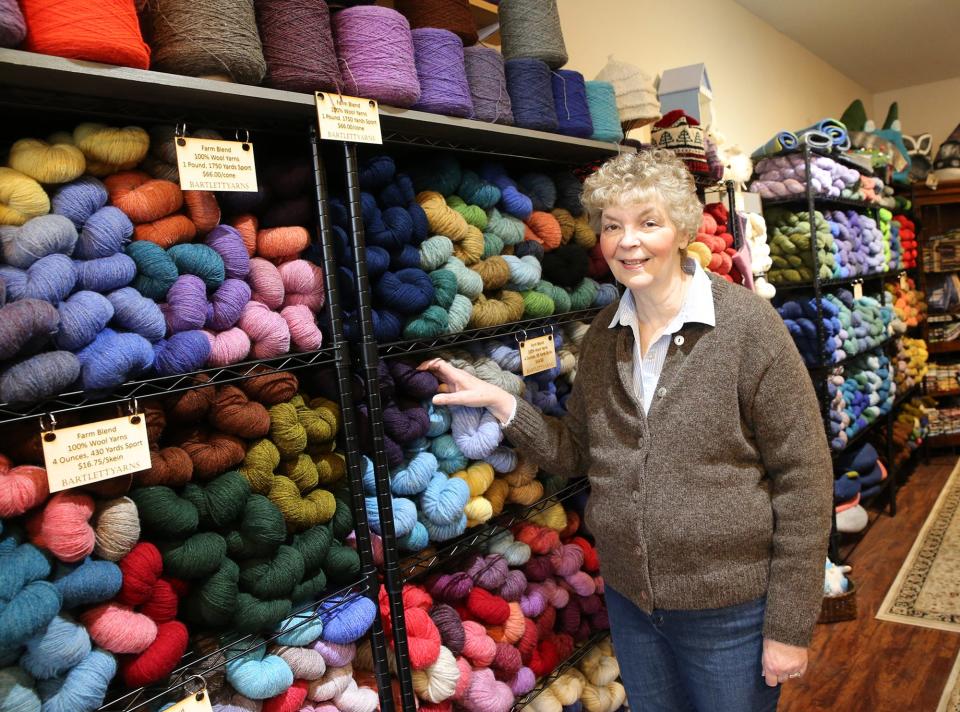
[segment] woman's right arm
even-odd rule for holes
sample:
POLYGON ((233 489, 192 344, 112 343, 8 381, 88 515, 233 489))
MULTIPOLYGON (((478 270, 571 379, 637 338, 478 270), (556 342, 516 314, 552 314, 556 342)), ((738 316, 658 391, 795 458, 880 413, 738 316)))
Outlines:
POLYGON ((504 432, 514 446, 523 450, 525 455, 549 473, 566 477, 586 475, 589 455, 584 400, 575 386, 567 402, 568 414, 561 418, 543 415, 527 402, 440 359, 434 359, 420 365, 420 370, 430 370, 442 384, 441 391, 432 399, 435 405, 487 408, 501 424, 509 422, 504 432))

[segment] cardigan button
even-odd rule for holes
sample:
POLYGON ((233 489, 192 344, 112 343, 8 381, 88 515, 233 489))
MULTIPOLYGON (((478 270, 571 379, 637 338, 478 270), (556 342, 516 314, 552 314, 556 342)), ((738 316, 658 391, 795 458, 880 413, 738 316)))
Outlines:
POLYGON ((684 342, 684 337, 681 335, 676 335, 674 339, 674 343, 678 346, 682 346, 684 342))
POLYGON ((665 397, 667 391, 665 387, 660 387, 657 392, 657 396, 661 398, 665 397))

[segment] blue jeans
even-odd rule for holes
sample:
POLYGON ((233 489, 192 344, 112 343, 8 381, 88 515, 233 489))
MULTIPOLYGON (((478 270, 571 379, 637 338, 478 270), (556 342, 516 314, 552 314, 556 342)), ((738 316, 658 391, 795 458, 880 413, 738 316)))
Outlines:
POLYGON ((776 710, 780 693, 780 687, 768 687, 762 676, 762 629, 765 610, 765 598, 729 607, 701 610, 655 610, 649 615, 607 585, 605 593, 613 641, 632 712, 770 712, 776 710))

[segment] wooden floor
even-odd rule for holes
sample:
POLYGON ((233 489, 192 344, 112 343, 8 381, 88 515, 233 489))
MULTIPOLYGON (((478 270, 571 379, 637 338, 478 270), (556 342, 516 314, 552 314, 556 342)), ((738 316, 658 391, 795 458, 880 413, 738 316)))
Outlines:
POLYGON ((875 615, 956 462, 956 455, 932 457, 928 465, 920 464, 898 494, 898 514, 893 518, 883 515, 869 531, 847 561, 854 567, 851 575, 857 584, 858 620, 817 626, 811 651, 811 660, 807 675, 797 683, 783 685, 780 712, 815 712, 823 709, 833 712, 935 712, 960 646, 960 634, 876 620, 875 615))

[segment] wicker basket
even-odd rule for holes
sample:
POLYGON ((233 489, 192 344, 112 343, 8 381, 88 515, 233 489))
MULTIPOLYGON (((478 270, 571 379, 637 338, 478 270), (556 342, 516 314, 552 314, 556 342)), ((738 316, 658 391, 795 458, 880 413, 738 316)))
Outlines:
POLYGON ((817 623, 831 623, 849 620, 855 620, 857 616, 856 595, 856 586, 850 579, 848 591, 838 596, 823 596, 821 610, 817 623))

